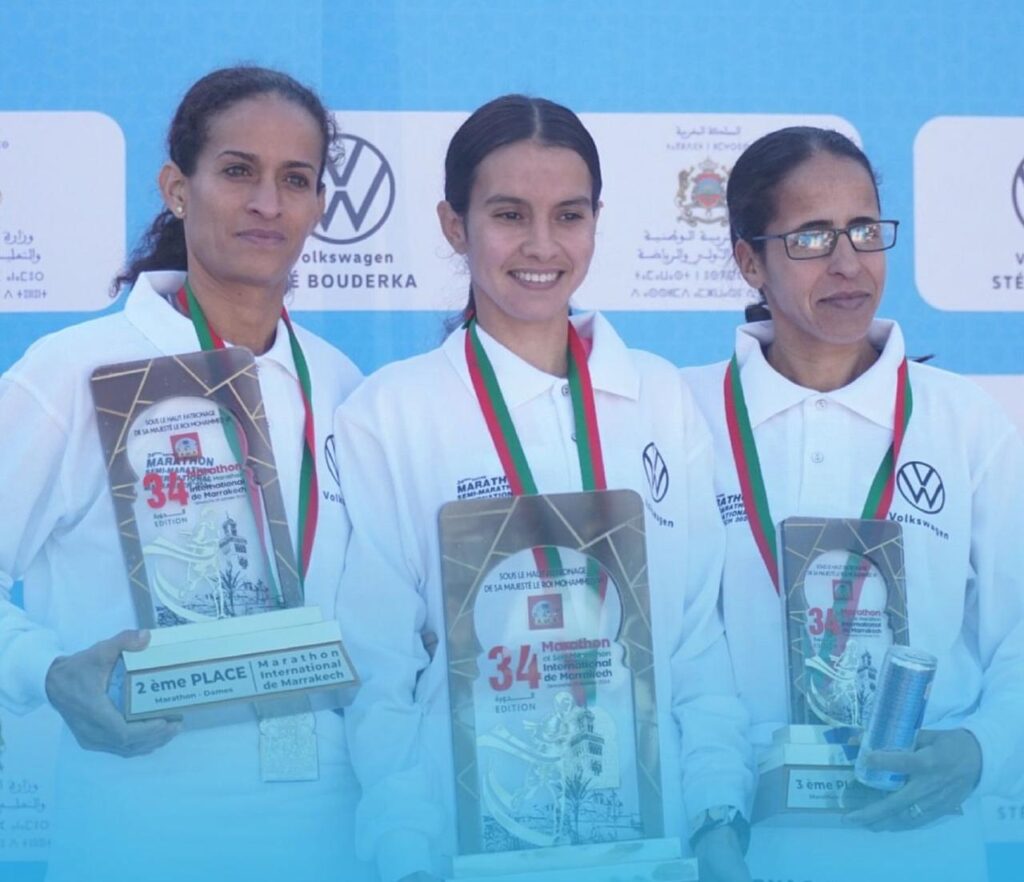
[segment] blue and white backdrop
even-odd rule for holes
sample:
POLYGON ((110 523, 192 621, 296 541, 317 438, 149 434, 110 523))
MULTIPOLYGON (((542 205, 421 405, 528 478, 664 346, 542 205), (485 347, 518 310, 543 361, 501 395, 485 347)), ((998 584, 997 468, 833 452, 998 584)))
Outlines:
MULTIPOLYGON (((906 0, 900 3, 822 0, 589 0, 241 0, 79 4, 58 0, 1 0, 0 5, 0 370, 7 368, 37 336, 117 308, 108 284, 159 204, 155 181, 169 118, 186 86, 212 67, 245 61, 283 68, 320 90, 344 129, 344 158, 330 173, 327 211, 295 270, 293 307, 304 323, 345 350, 366 371, 437 344, 444 319, 464 298, 467 277, 437 229, 433 207, 441 196, 443 154, 448 138, 469 110, 500 93, 520 91, 552 98, 579 110, 599 144, 606 183, 597 255, 577 305, 605 309, 629 342, 685 365, 726 358, 742 306, 752 297, 730 260, 722 192, 735 157, 752 139, 773 128, 803 120, 840 129, 861 142, 881 173, 885 215, 901 219, 900 243, 891 255, 883 313, 902 322, 912 353, 935 353, 935 364, 973 376, 1024 425, 1024 7, 1018 0, 906 0)), ((0 878, 40 879, 48 848, 54 720, 45 709, 24 719, 0 712, 5 744, 0 759, 0 878)), ((1024 845, 1024 805, 992 803, 987 814, 991 879, 1012 879, 1024 845)))

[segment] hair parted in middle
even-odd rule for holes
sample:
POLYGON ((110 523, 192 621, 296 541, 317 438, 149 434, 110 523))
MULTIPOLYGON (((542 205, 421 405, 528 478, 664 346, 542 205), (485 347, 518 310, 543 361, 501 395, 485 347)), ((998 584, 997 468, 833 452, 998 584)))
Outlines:
MULTIPOLYGON (((479 164, 495 150, 522 141, 533 141, 543 146, 569 149, 579 155, 586 165, 591 177, 591 202, 593 210, 598 210, 602 185, 599 155, 594 140, 577 115, 567 107, 546 99, 517 94, 507 94, 487 102, 472 113, 457 130, 449 143, 445 160, 445 200, 458 215, 466 216, 479 164)), ((471 315, 475 307, 474 296, 471 287, 468 302, 456 324, 471 315)))
MULTIPOLYGON (((732 244, 734 249, 738 240, 744 239, 756 253, 764 253, 765 241, 750 241, 751 237, 762 236, 777 213, 776 197, 777 189, 794 170, 817 154, 826 153, 856 162, 868 173, 875 190, 876 202, 880 202, 876 173, 864 152, 849 138, 838 131, 808 126, 793 126, 770 132, 751 143, 738 158, 729 176, 726 195, 732 244)), ((772 318, 762 292, 760 301, 745 307, 746 321, 760 321, 772 318)))

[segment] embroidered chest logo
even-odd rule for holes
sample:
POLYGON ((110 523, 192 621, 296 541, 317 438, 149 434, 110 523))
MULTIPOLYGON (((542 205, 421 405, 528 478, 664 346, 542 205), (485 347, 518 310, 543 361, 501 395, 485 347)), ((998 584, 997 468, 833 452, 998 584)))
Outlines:
POLYGON ((668 492, 670 481, 668 469, 654 442, 650 442, 644 449, 642 455, 644 469, 651 493, 652 499, 656 502, 661 502, 668 492))
POLYGON ((945 489, 940 475, 934 467, 924 462, 914 461, 905 464, 900 468, 897 477, 897 485, 903 498, 913 507, 926 514, 936 514, 943 509, 945 501, 945 489))
POLYGON ((496 498, 512 496, 512 492, 507 478, 504 474, 494 476, 477 476, 458 478, 456 485, 456 496, 458 500, 482 498, 496 498))
POLYGON ((336 486, 340 489, 340 480, 336 457, 335 436, 332 434, 325 439, 323 454, 327 469, 334 481, 336 486))
POLYGON ((341 504, 343 500, 340 490, 340 481, 336 455, 335 437, 332 433, 326 438, 323 449, 323 457, 326 467, 334 482, 335 489, 331 489, 325 482, 320 482, 320 490, 322 498, 326 501, 341 504))

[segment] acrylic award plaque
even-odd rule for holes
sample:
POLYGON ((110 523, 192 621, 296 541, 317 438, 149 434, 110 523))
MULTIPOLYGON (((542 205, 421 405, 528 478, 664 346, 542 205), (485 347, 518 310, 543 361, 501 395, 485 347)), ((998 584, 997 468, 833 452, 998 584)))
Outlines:
POLYGON ((908 645, 909 637, 901 525, 895 521, 860 519, 788 518, 780 526, 782 601, 784 606, 790 725, 774 733, 774 744, 759 757, 760 782, 753 815, 755 822, 770 818, 776 823, 838 823, 842 813, 873 796, 854 781, 853 767, 861 732, 872 702, 882 660, 891 645, 908 645))
POLYGON ((241 347, 103 366, 91 374, 92 394, 135 611, 140 627, 154 629, 149 648, 125 654, 112 682, 112 697, 129 720, 241 702, 259 701, 261 714, 294 713, 296 695, 316 696, 315 706, 336 706, 349 700, 358 680, 342 645, 337 623, 322 621, 318 610, 303 610, 303 595, 281 494, 253 356, 241 347))
POLYGON ((440 518, 449 690, 452 715, 458 849, 453 865, 453 879, 527 880, 696 879, 696 861, 682 859, 679 840, 664 836, 659 747, 642 502, 635 492, 619 490, 458 501, 442 506, 440 518))

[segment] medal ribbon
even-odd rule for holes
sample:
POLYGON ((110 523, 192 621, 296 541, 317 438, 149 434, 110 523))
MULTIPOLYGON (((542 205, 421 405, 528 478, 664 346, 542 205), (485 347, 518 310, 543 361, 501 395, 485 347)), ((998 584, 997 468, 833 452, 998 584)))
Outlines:
MULTIPOLYGON (((514 496, 537 495, 538 490, 492 365, 477 335, 475 318, 466 325, 465 354, 473 386, 490 434, 514 496)), ((584 491, 607 489, 593 390, 584 346, 573 325, 568 323, 568 378, 576 429, 576 443, 584 491)))
MULTIPOLYGON (((514 496, 538 494, 538 490, 492 365, 478 336, 475 317, 466 322, 465 355, 474 390, 494 445, 514 496)), ((577 449, 584 491, 605 490, 607 485, 593 390, 586 351, 576 329, 570 321, 567 334, 568 382, 573 408, 577 449)), ((533 548, 534 558, 542 578, 562 566, 557 550, 551 546, 533 548)), ((607 585, 606 573, 588 556, 588 584, 596 584, 602 603, 607 585)), ((593 695, 595 687, 584 690, 577 681, 572 688, 577 704, 585 706, 586 698, 593 695)))
MULTIPOLYGON (((766 489, 743 391, 738 360, 734 354, 726 371, 724 381, 724 396, 727 426, 749 526, 777 594, 780 592, 776 534, 768 503, 766 489)), ((896 466, 913 407, 913 402, 906 357, 898 367, 893 422, 893 440, 883 457, 870 486, 860 517, 864 519, 885 519, 891 504, 895 485, 896 466)), ((869 565, 851 556, 841 576, 850 586, 834 593, 833 615, 836 623, 835 630, 826 629, 817 656, 827 662, 835 654, 844 651, 869 565)), ((823 672, 811 670, 811 678, 824 676, 823 672)))
MULTIPOLYGON (((739 479, 744 506, 756 544, 771 578, 775 591, 779 593, 778 557, 774 524, 769 508, 763 475, 743 392, 738 361, 734 353, 724 378, 724 395, 726 418, 732 451, 739 479)), ((861 515, 864 519, 884 519, 887 513, 894 493, 896 465, 913 407, 906 358, 898 367, 894 414, 893 440, 881 461, 871 484, 861 515)))
MULTIPOLYGON (((311 380, 307 363, 286 310, 282 306, 281 317, 288 331, 291 350, 299 380, 305 413, 303 451, 300 472, 298 517, 299 557, 299 584, 304 583, 310 560, 318 515, 318 484, 315 465, 315 437, 312 406, 311 380)), ((210 326, 187 279, 177 294, 177 304, 191 319, 203 351, 224 348, 224 342, 210 326)), ((242 448, 233 424, 228 422, 225 427, 229 443, 237 459, 242 463, 242 448)), ((262 519, 262 505, 257 497, 252 500, 256 517, 262 519)), ((255 496, 255 488, 250 487, 250 492, 255 496)))

